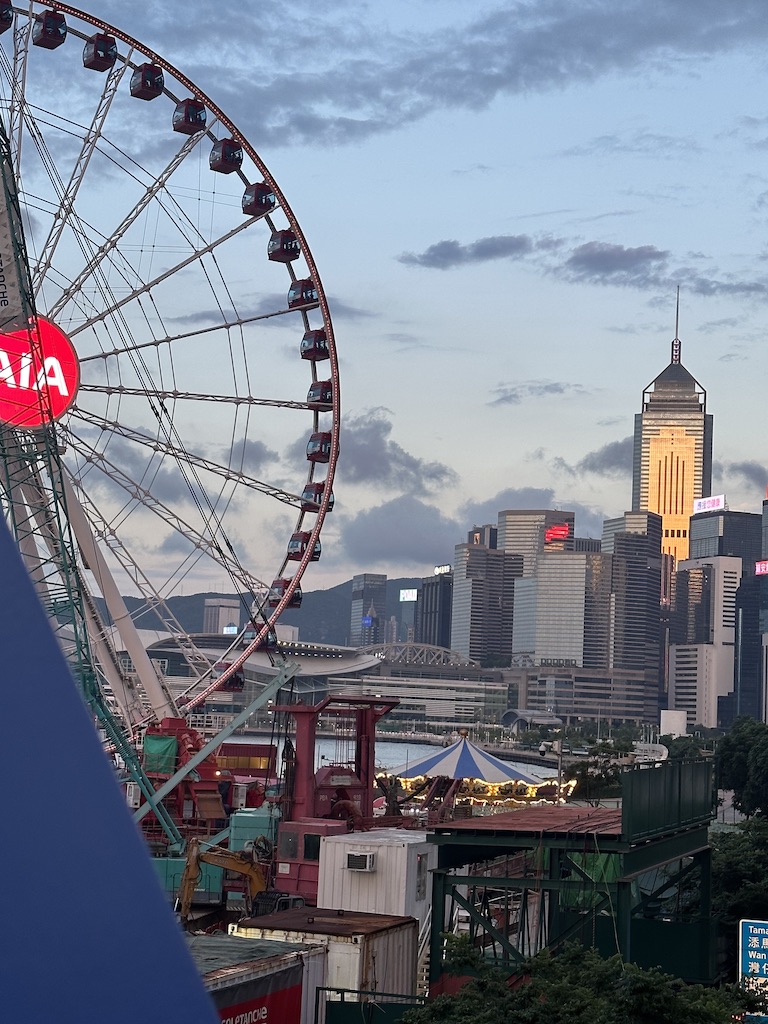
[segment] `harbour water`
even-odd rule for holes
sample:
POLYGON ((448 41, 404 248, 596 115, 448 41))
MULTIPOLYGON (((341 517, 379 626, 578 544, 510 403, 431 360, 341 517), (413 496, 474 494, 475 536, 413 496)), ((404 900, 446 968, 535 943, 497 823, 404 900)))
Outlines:
MULTIPOLYGON (((377 769, 383 772, 402 767, 408 767, 422 758, 439 753, 440 746, 421 742, 396 742, 376 739, 375 762, 377 769)), ((315 769, 321 767, 326 763, 342 764, 353 761, 354 752, 351 741, 344 738, 338 740, 331 737, 318 737, 316 741, 315 756, 315 769)), ((548 765, 532 765, 505 759, 505 764, 518 769, 523 777, 531 777, 542 780, 554 778, 557 773, 548 765)), ((269 742, 269 736, 248 734, 235 737, 238 742, 249 742, 260 743, 269 742)), ((278 764, 282 761, 282 740, 278 740, 278 764)))

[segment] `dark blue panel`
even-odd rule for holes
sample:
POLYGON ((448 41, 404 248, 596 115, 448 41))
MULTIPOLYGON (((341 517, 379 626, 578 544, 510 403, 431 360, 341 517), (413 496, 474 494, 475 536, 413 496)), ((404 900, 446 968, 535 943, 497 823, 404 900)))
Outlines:
POLYGON ((0 518, 0 577, 3 599, 0 614, 0 712, 0 783, 3 788, 0 870, 4 938, 0 966, 3 1018, 12 1021, 76 1021, 80 1024, 134 1024, 138 1021, 161 1021, 165 1024, 212 1024, 219 1019, 192 962, 182 934, 159 887, 147 849, 131 817, 109 763, 5 525, 0 518))

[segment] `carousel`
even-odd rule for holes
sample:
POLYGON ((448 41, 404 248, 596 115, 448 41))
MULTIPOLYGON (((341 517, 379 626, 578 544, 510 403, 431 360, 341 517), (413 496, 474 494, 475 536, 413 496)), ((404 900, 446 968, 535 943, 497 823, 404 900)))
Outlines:
POLYGON ((544 777, 534 771, 526 772, 513 762, 507 762, 491 754, 469 740, 465 729, 458 741, 410 764, 399 766, 377 777, 377 784, 383 795, 375 801, 374 810, 380 814, 407 814, 431 823, 492 814, 532 805, 562 805, 569 799, 576 785, 576 780, 563 778, 561 772, 555 777, 544 777))

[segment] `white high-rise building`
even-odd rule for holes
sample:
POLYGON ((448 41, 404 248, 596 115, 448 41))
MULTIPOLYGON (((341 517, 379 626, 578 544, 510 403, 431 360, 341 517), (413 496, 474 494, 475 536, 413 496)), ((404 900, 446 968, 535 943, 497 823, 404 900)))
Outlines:
POLYGON ((672 710, 685 710, 689 727, 696 725, 712 728, 718 726, 718 698, 730 694, 734 687, 734 662, 736 635, 736 594, 742 578, 742 558, 733 556, 716 556, 682 560, 677 566, 674 603, 670 623, 669 703, 672 710))

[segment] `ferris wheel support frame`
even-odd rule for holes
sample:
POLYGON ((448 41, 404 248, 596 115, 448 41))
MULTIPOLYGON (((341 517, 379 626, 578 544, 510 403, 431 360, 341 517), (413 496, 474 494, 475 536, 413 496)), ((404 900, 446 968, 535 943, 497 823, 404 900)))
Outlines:
MULTIPOLYGON (((82 507, 76 495, 66 470, 62 466, 62 485, 70 526, 84 562, 99 581, 99 586, 110 616, 118 630, 123 644, 132 662, 140 684, 150 703, 153 712, 158 722, 167 717, 179 717, 179 711, 169 690, 161 681, 148 654, 111 572, 95 539, 82 507)), ((122 709, 130 716, 127 721, 134 727, 145 717, 142 712, 137 719, 135 713, 138 708, 122 709)))

